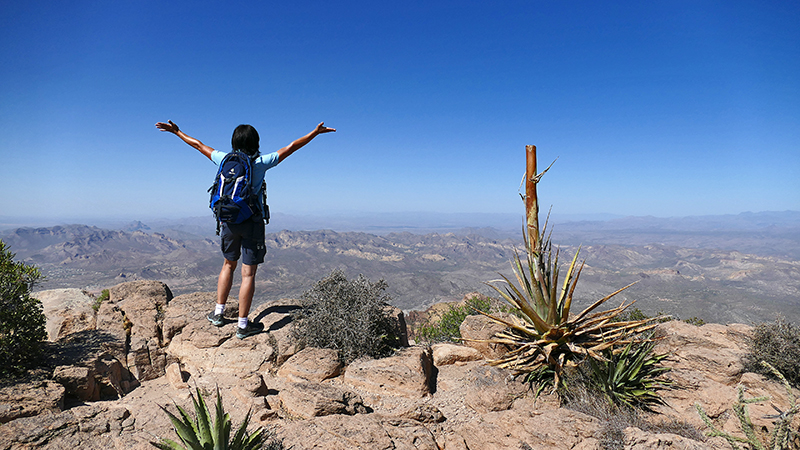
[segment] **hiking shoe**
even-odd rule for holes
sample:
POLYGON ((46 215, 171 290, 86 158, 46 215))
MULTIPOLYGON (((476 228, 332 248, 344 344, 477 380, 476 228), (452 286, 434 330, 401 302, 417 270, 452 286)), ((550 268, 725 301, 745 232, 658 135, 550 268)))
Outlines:
POLYGON ((245 328, 237 327, 236 337, 240 339, 244 339, 245 338, 259 333, 263 331, 264 327, 263 323, 257 322, 248 322, 248 324, 245 328))
POLYGON ((223 314, 215 314, 213 310, 212 312, 209 313, 207 317, 211 324, 217 327, 222 327, 224 324, 223 314))

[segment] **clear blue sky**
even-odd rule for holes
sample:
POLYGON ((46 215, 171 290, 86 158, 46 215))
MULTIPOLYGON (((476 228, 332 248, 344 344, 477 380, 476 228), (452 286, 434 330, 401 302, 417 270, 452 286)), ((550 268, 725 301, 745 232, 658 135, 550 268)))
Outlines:
POLYGON ((262 151, 279 149, 323 121, 339 132, 321 136, 267 174, 272 211, 296 214, 337 211, 523 213, 518 189, 524 170, 524 145, 536 144, 541 168, 559 158, 540 185, 540 199, 556 213, 676 216, 800 209, 800 3, 796 1, 597 1, 251 2, 41 2, 3 2, 0 18, 0 216, 141 218, 208 214, 206 193, 216 167, 175 137, 158 131, 153 123, 171 119, 189 134, 218 149, 228 150, 233 127, 248 122, 260 130, 262 151))

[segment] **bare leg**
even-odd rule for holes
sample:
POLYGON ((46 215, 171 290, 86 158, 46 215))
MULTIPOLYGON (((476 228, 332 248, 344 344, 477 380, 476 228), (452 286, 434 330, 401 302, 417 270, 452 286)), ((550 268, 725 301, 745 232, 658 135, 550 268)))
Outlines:
POLYGON ((248 317, 255 289, 255 278, 258 266, 259 265, 251 265, 243 264, 242 269, 242 281, 239 293, 239 317, 241 318, 248 317))
POLYGON ((224 305, 227 301, 232 285, 233 275, 237 265, 237 261, 230 261, 226 259, 224 262, 218 278, 217 297, 216 303, 224 305))

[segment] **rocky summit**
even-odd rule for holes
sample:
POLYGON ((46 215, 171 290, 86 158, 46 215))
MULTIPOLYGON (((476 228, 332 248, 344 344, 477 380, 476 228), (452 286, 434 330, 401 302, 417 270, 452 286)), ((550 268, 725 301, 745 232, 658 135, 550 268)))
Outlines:
MULTIPOLYGON (((426 449, 435 450, 552 449, 601 449, 607 439, 607 424, 593 416, 561 407, 555 395, 536 395, 512 373, 488 365, 486 361, 503 350, 474 342, 472 347, 448 343, 429 346, 413 344, 384 359, 356 361, 343 367, 335 350, 301 347, 292 335, 291 312, 300 306, 293 299, 263 303, 250 315, 265 325, 265 332, 242 340, 235 338, 236 300, 229 301, 224 327, 213 327, 206 318, 215 298, 214 293, 193 293, 173 297, 167 285, 154 281, 134 281, 111 287, 108 298, 95 308, 95 299, 76 289, 62 289, 38 293, 45 306, 49 339, 47 357, 36 377, 0 384, 0 449, 151 449, 159 437, 178 439, 162 407, 175 413, 177 404, 193 412, 190 394, 197 389, 212 401, 218 389, 235 426, 251 411, 253 426, 269 426, 288 449, 426 449)), ((678 321, 659 324, 657 353, 668 352, 673 388, 661 392, 667 404, 658 408, 653 420, 678 423, 706 430, 694 407, 699 403, 720 429, 738 434, 738 422, 731 409, 741 385, 749 396, 770 395, 771 401, 751 405, 750 416, 757 426, 770 426, 771 404, 785 410, 789 401, 784 387, 759 375, 745 372, 740 361, 750 326, 709 324, 699 327, 678 321)), ((631 426, 620 431, 626 449, 710 449, 730 447, 721 437, 696 439, 631 426)), ((494 329, 482 316, 472 316, 461 326, 464 338, 481 339, 494 329)), ((397 326, 405 326, 400 312, 397 326)))

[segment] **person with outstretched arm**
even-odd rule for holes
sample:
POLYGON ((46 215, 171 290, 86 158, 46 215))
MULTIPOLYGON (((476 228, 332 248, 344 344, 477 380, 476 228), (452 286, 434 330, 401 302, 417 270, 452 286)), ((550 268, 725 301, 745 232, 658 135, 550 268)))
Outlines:
MULTIPOLYGON (((217 295, 215 308, 208 316, 208 320, 215 326, 220 327, 224 325, 223 315, 226 302, 232 286, 233 275, 240 257, 243 262, 241 272, 242 280, 239 292, 239 316, 236 336, 241 339, 263 331, 263 324, 249 321, 248 317, 255 290, 255 277, 259 263, 263 263, 266 252, 265 241, 265 224, 260 214, 255 214, 241 223, 221 223, 220 233, 221 239, 221 248, 224 258, 217 285, 217 295)), ((253 191, 257 193, 257 198, 261 200, 265 186, 264 179, 267 171, 310 142, 318 135, 337 131, 320 123, 314 130, 273 153, 261 155, 259 151, 259 136, 255 128, 250 125, 240 125, 234 130, 231 142, 233 151, 241 151, 251 157, 253 191)), ((174 134, 219 166, 227 153, 219 151, 186 134, 172 121, 155 123, 158 129, 174 134)))

